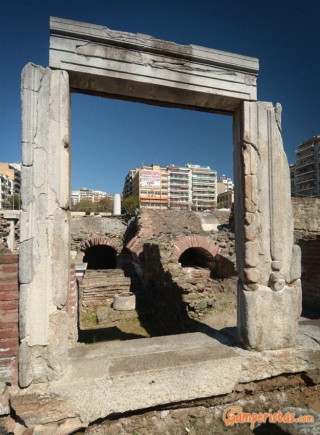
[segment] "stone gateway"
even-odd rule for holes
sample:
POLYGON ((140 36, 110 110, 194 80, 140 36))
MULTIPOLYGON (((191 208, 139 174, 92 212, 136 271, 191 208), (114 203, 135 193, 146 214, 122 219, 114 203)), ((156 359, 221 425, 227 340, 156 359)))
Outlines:
MULTIPOLYGON (((70 369, 72 358, 68 358, 68 315, 67 310, 70 264, 70 92, 78 92, 151 104, 212 112, 233 116, 235 184, 235 223, 237 264, 239 277, 238 290, 238 333, 244 348, 262 351, 289 348, 293 346, 301 310, 300 265, 300 248, 293 244, 293 221, 291 208, 289 167, 282 145, 280 107, 268 102, 257 102, 256 83, 258 71, 258 59, 192 45, 184 46, 156 39, 151 36, 114 31, 105 27, 56 18, 50 18, 50 56, 49 69, 28 63, 22 71, 22 191, 21 236, 19 267, 20 293, 19 307, 20 327, 19 384, 23 388, 33 384, 59 381, 70 369)), ((208 352, 206 364, 199 363, 199 377, 196 388, 204 395, 215 394, 208 387, 208 380, 223 378, 229 381, 215 390, 221 395, 232 390, 240 370, 239 357, 230 349, 221 349, 225 362, 223 367, 211 361, 208 352), (201 370, 206 372, 206 367, 212 371, 212 376, 204 376, 202 389, 201 370)), ((150 402, 141 400, 137 406, 152 406, 172 400, 188 400, 195 397, 189 390, 180 396, 166 389, 172 381, 164 375, 159 387, 148 371, 146 377, 157 391, 150 402)), ((136 409, 133 404, 118 403, 115 399, 116 383, 111 378, 99 387, 105 401, 114 400, 113 407, 105 406, 105 413, 136 409)), ((121 367, 111 365, 120 386, 118 397, 124 397, 126 378, 130 384, 130 368, 123 369, 128 378, 121 377, 121 367)), ((181 383, 192 384, 193 372, 186 371, 181 383)), ((85 422, 102 417, 85 410, 85 422)), ((57 384, 53 393, 67 395, 63 385, 57 384)), ((90 391, 79 386, 87 394, 86 403, 90 405, 90 391)), ((70 403, 77 410, 76 392, 70 403)), ((188 334, 182 341, 191 339, 188 334)))

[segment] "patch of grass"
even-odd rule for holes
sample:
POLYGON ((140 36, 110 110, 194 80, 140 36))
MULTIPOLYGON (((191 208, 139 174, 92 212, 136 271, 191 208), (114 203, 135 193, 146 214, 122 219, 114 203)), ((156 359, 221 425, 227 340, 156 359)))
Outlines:
POLYGON ((80 317, 81 323, 84 323, 86 326, 91 325, 97 325, 97 322, 96 311, 82 311, 80 317))

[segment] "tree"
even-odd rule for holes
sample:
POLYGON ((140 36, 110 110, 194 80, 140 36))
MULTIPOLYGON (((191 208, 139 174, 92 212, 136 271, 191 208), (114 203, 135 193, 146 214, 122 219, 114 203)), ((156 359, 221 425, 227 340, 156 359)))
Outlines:
POLYGON ((15 210, 20 210, 20 195, 18 194, 13 194, 9 199, 9 207, 15 210))
POLYGON ((137 208, 139 208, 139 198, 136 196, 130 196, 124 200, 121 207, 122 209, 122 213, 130 214, 134 214, 137 208))
POLYGON ((98 203, 95 203, 95 211, 98 212, 112 212, 113 208, 113 201, 110 199, 106 198, 102 198, 98 203))
POLYGON ((84 200, 81 200, 76 204, 75 209, 78 211, 83 211, 87 213, 93 212, 94 210, 94 203, 90 200, 82 199, 84 200))

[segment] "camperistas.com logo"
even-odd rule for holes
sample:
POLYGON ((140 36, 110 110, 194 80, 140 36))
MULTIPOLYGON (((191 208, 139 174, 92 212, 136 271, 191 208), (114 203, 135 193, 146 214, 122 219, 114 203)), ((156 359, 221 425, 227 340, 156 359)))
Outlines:
POLYGON ((253 429, 256 423, 261 424, 269 422, 270 423, 285 423, 289 424, 296 423, 314 423, 314 417, 311 415, 301 415, 297 416, 292 412, 287 412, 283 413, 279 410, 274 413, 270 408, 268 412, 258 413, 254 413, 243 412, 243 408, 240 406, 230 406, 225 409, 223 413, 222 418, 226 426, 232 426, 236 424, 242 424, 246 423, 250 424, 250 428, 253 429))

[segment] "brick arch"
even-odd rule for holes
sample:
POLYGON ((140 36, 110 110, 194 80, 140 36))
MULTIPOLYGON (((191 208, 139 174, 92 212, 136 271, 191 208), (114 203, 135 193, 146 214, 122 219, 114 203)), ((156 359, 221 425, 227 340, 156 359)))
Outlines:
POLYGON ((81 249, 83 251, 84 251, 94 246, 108 246, 114 248, 118 254, 121 252, 122 248, 122 243, 120 243, 117 239, 101 236, 103 237, 92 237, 86 240, 83 245, 81 249))
POLYGON ((140 254, 143 252, 143 246, 140 242, 140 240, 136 237, 130 240, 130 241, 126 246, 126 247, 131 253, 135 259, 139 259, 140 254))
POLYGON ((182 254, 188 249, 193 248, 200 248, 204 249, 210 253, 214 257, 219 253, 220 248, 213 240, 206 236, 192 235, 186 236, 181 238, 174 243, 173 256, 174 258, 179 259, 182 254))

